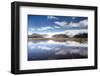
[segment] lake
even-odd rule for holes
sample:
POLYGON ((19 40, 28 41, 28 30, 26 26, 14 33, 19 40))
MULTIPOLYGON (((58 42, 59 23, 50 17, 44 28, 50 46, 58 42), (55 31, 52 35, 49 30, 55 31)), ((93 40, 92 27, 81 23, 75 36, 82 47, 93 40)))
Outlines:
POLYGON ((28 46, 27 44, 28 48, 28 61, 41 60, 50 60, 65 59, 77 59, 84 58, 82 59, 87 58, 88 58, 88 49, 87 42, 79 43, 81 42, 73 41, 61 41, 47 40, 28 40, 28 46))

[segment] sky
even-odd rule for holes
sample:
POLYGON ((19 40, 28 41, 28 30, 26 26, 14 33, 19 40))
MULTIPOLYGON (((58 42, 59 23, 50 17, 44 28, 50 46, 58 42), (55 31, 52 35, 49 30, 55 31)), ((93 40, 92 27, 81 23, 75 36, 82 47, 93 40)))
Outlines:
POLYGON ((54 35, 52 34, 56 34, 60 33, 58 34, 62 33, 70 35, 74 35, 78 33, 83 32, 81 33, 87 32, 88 26, 88 17, 84 17, 70 16, 57 16, 43 15, 28 15, 28 35, 30 35, 34 33, 45 34, 54 35))

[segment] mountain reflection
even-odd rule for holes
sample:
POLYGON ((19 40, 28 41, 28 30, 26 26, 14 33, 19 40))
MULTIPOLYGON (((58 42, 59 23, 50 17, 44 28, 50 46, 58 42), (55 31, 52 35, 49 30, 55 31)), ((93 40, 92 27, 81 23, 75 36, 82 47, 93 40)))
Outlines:
POLYGON ((87 53, 88 55, 87 41, 84 41, 84 43, 81 43, 76 41, 72 41, 64 40, 65 41, 61 40, 63 41, 59 40, 61 41, 57 40, 29 40, 28 43, 28 59, 29 61, 36 60, 47 60, 62 59, 75 59, 86 58, 88 57, 87 53))
MULTIPOLYGON (((27 40, 30 41, 34 43, 45 42, 49 41, 51 40, 27 40)), ((72 40, 70 41, 81 43, 87 43, 87 40, 72 40)), ((66 42, 71 40, 53 40, 51 41, 57 42, 66 42)))

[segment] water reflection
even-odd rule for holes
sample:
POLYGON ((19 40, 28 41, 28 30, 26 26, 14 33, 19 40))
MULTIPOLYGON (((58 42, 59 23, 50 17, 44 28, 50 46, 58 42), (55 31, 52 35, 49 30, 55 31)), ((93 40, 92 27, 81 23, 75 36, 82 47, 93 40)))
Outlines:
POLYGON ((83 43, 78 42, 74 41, 62 41, 48 40, 29 40, 28 43, 28 59, 29 61, 36 60, 45 60, 60 59, 74 59, 87 58, 88 57, 88 53, 87 42, 86 41, 83 43))

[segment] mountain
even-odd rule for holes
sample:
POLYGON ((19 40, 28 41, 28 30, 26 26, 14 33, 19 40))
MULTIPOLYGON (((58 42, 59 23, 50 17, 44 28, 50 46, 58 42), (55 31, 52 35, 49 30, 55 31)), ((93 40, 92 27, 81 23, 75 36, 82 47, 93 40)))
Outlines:
POLYGON ((44 38, 46 35, 47 34, 43 35, 35 33, 31 34, 33 35, 28 35, 29 38, 44 38))
POLYGON ((65 34, 56 34, 51 37, 56 38, 67 38, 70 37, 65 34))
POLYGON ((73 37, 76 38, 87 38, 88 36, 88 34, 86 33, 81 33, 77 34, 73 37))

